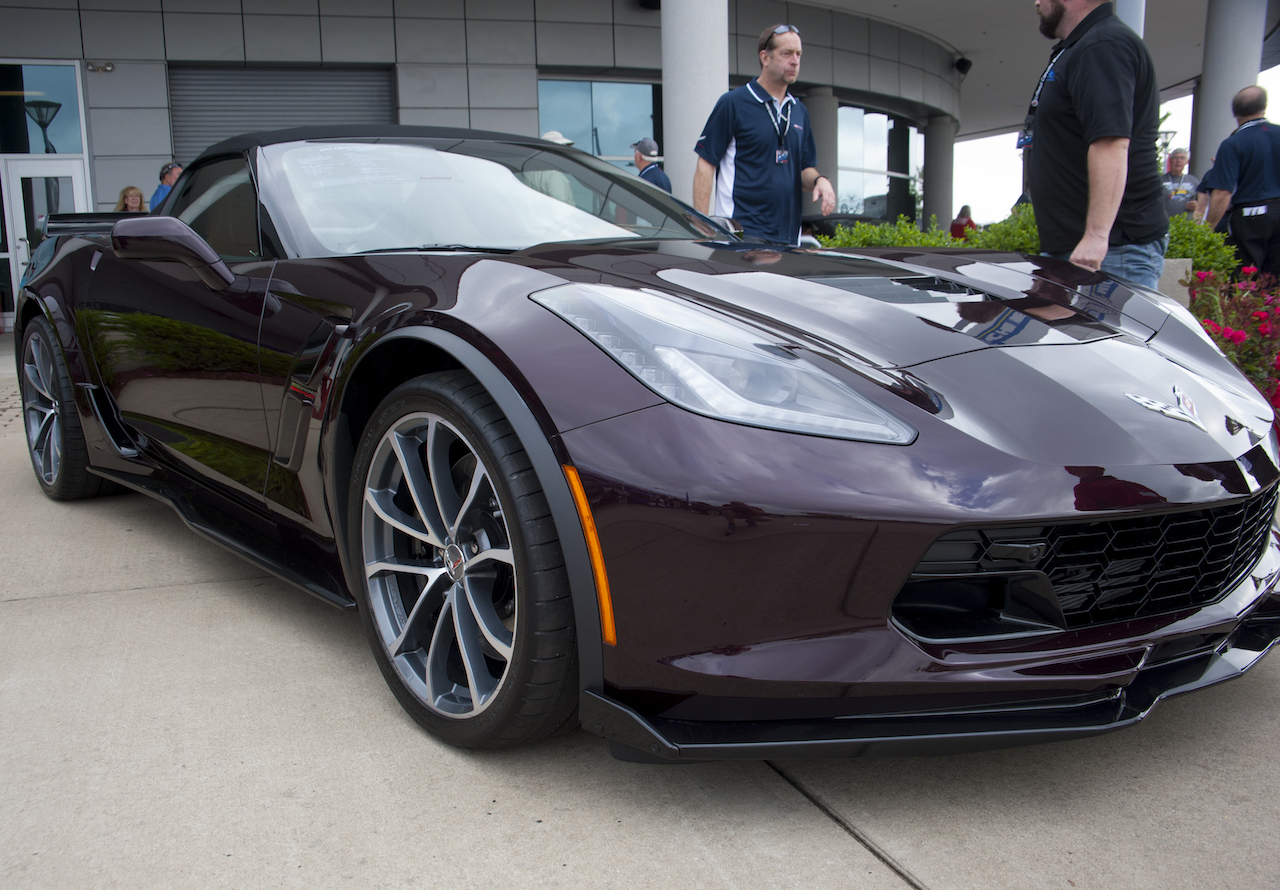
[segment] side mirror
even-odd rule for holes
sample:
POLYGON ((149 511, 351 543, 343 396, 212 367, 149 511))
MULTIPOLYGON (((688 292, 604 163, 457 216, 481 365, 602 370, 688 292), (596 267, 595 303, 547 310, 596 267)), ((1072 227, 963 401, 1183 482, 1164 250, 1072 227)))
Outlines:
POLYGON ((735 219, 716 216, 709 217, 722 227, 735 235, 741 235, 744 231, 741 225, 735 219))
POLYGON ((186 263, 213 291, 226 290, 235 280, 235 276, 209 244, 180 219, 167 216, 135 216, 117 221, 112 230, 112 244, 115 255, 122 259, 167 260, 186 263))

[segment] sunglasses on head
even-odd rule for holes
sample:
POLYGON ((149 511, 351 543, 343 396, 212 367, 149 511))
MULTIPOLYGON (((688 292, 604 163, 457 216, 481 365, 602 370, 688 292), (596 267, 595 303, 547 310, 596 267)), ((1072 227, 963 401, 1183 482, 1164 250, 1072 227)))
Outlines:
POLYGON ((798 36, 800 35, 800 30, 796 26, 788 24, 783 24, 777 26, 773 31, 773 35, 781 35, 789 32, 794 33, 798 36))

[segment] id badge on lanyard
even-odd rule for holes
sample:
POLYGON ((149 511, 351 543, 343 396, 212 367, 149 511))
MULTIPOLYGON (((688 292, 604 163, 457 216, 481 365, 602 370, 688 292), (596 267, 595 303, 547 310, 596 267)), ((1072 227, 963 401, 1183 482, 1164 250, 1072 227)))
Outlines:
POLYGON ((1065 48, 1053 54, 1049 63, 1039 81, 1031 102, 1024 124, 1024 128, 1019 132, 1016 145, 1017 149, 1024 149, 1032 146, 1034 137, 1034 120, 1037 113, 1041 94, 1046 83, 1055 79, 1054 66, 1065 48))
POLYGON ((765 106, 778 138, 778 146, 775 152, 775 164, 785 164, 789 162, 789 151, 785 146, 785 139, 790 127, 791 105, 787 103, 785 115, 780 111, 775 115, 773 106, 766 101, 765 106))

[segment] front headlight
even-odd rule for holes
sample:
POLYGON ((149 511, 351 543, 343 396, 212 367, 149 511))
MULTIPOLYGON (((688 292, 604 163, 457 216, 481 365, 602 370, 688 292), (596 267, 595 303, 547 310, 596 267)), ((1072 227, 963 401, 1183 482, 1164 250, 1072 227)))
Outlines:
POLYGON ((685 300, 657 292, 599 285, 571 284, 535 293, 530 298, 552 311, 595 342, 641 382, 666 399, 689 410, 715 418, 771 429, 877 443, 910 444, 917 435, 916 430, 863 397, 837 378, 793 353, 794 344, 685 300))

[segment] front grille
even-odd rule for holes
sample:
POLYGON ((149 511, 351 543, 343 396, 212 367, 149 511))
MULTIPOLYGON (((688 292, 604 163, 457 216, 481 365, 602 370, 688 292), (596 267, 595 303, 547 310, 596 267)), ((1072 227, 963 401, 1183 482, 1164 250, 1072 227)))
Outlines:
POLYGON ((1273 486, 1246 501, 1226 506, 1105 521, 1037 526, 970 529, 939 537, 917 568, 914 578, 948 576, 960 578, 996 573, 1043 573, 1050 581, 1068 630, 1208 605, 1221 598, 1242 580, 1263 554, 1280 487, 1273 486))

